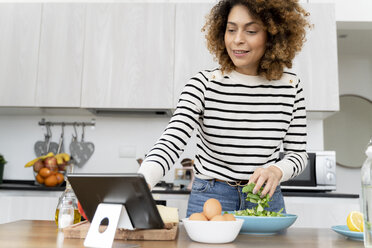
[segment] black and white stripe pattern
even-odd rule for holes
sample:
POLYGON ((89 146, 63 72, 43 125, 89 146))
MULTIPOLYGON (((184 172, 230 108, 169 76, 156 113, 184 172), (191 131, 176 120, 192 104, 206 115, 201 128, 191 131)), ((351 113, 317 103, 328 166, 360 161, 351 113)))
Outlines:
POLYGON ((197 129, 197 151, 194 168, 196 176, 202 178, 215 178, 228 181, 239 180, 247 180, 257 167, 278 166, 283 172, 282 182, 298 175, 305 168, 307 159, 306 148, 306 115, 304 98, 300 80, 294 74, 284 73, 280 80, 268 81, 261 77, 244 75, 234 71, 223 76, 219 69, 211 71, 203 71, 191 78, 184 88, 173 116, 164 132, 158 141, 148 154, 141 167, 139 173, 143 173, 149 184, 154 185, 170 168, 178 159, 193 131, 197 129), (278 161, 280 149, 282 145, 286 155, 283 160, 278 161))

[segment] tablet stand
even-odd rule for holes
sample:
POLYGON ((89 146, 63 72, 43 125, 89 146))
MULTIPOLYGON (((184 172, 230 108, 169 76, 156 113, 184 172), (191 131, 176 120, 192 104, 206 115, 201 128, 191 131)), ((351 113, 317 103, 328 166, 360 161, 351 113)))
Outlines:
POLYGON ((112 204, 100 203, 97 208, 84 242, 84 247, 112 247, 113 242, 117 228, 123 228, 127 229, 132 230, 134 229, 129 217, 128 213, 124 205, 120 204, 112 204), (108 225, 105 231, 101 232, 99 230, 100 225, 102 221, 107 218, 108 220, 108 225))

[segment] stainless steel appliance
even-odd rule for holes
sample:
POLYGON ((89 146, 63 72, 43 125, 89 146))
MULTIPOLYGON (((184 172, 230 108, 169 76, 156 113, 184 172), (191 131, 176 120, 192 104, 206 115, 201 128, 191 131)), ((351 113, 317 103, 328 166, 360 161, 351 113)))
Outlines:
MULTIPOLYGON (((308 163, 305 169, 301 174, 294 178, 288 181, 281 183, 281 187, 283 191, 331 191, 336 190, 336 153, 333 151, 309 151, 308 154, 309 156, 308 163)), ((281 158, 284 156, 281 152, 280 156, 281 158)))

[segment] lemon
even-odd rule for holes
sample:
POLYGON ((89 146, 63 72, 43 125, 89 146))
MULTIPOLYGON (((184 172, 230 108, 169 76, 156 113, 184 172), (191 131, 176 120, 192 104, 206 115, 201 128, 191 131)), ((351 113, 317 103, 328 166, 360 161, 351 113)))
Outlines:
POLYGON ((347 219, 347 225, 350 231, 363 232, 363 214, 357 211, 351 211, 348 216, 347 219))

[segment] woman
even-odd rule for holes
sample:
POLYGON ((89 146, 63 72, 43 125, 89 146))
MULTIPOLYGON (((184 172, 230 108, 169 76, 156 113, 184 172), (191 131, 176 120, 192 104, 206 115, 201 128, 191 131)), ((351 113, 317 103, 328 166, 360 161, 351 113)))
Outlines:
POLYGON ((197 152, 194 165, 195 178, 188 204, 187 216, 195 212, 202 212, 204 202, 210 198, 217 198, 221 203, 223 211, 239 210, 254 207, 252 203, 245 201, 246 196, 242 191, 243 186, 251 182, 256 183, 254 194, 263 186, 262 197, 269 193, 271 199, 269 211, 278 211, 285 207, 279 183, 290 179, 301 173, 305 168, 307 159, 306 148, 306 115, 302 84, 295 74, 284 72, 284 67, 291 68, 294 56, 301 48, 305 39, 305 28, 310 26, 304 17, 308 15, 295 0, 222 0, 212 8, 202 31, 206 31, 207 46, 211 53, 215 55, 221 67, 218 69, 201 71, 189 80, 181 95, 175 112, 163 134, 148 154, 139 171, 143 174, 151 187, 162 178, 179 157, 195 128, 197 133, 197 152), (279 152, 282 146, 285 154, 284 158, 279 161, 279 152))

